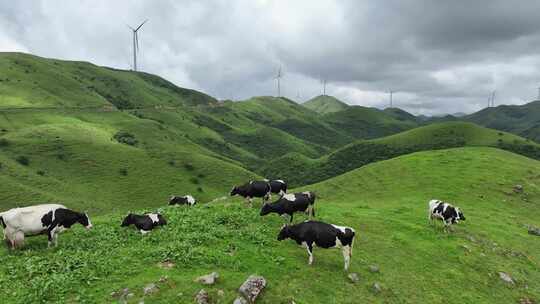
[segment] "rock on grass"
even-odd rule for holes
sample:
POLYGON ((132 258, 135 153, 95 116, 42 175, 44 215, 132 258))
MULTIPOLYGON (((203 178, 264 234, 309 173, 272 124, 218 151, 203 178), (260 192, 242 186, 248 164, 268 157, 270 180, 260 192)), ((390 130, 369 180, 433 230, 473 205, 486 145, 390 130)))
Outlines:
POLYGON ((210 302, 209 295, 207 291, 203 289, 201 289, 197 294, 195 297, 195 302, 198 304, 209 304, 210 302))
POLYGON ((509 284, 513 285, 515 284, 513 279, 512 279, 510 275, 504 272, 499 272, 499 278, 505 282, 509 284))
POLYGON ((254 303, 256 299, 266 286, 266 279, 261 276, 252 275, 247 278, 247 280, 240 286, 239 290, 240 294, 250 303, 254 303))
POLYGON ((216 272, 212 272, 212 273, 202 276, 198 277, 195 281, 201 283, 205 285, 211 285, 215 284, 216 280, 219 278, 219 274, 216 272))

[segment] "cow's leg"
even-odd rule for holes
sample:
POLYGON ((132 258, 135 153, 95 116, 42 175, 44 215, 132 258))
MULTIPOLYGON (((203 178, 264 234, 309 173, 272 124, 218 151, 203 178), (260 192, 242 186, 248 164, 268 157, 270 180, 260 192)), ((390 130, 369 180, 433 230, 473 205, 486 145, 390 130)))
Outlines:
POLYGON ((142 235, 144 235, 150 232, 150 231, 145 230, 141 229, 140 231, 142 235))
POLYGON ((252 197, 247 196, 245 202, 247 207, 252 207, 252 197))
POLYGON ((47 230, 48 242, 48 248, 50 248, 52 244, 54 236, 54 231, 52 230, 47 230))
POLYGON ((309 243, 305 242, 305 245, 309 256, 308 261, 308 265, 312 265, 313 261, 313 248, 312 243, 309 243))
POLYGON ((292 225, 293 219, 293 213, 292 213, 288 216, 290 216, 290 222, 292 225))
POLYGON ((351 246, 347 245, 342 247, 342 252, 344 259, 344 270, 347 271, 349 267, 351 257, 352 253, 351 246))
POLYGON ((58 245, 58 233, 54 233, 53 237, 54 243, 54 247, 57 247, 58 245))

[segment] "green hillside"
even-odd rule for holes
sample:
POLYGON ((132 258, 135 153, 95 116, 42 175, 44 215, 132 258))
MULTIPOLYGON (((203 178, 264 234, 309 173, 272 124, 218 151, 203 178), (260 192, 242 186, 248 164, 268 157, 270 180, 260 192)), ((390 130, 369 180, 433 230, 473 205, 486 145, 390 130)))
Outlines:
POLYGON ((332 96, 326 95, 320 95, 313 98, 303 103, 302 105, 307 108, 318 113, 323 114, 331 113, 340 111, 345 110, 350 106, 347 104, 332 96))
POLYGON ((331 113, 324 115, 324 120, 332 127, 339 130, 356 139, 369 139, 376 138, 398 133, 418 126, 417 122, 412 120, 404 120, 396 118, 393 114, 389 114, 383 111, 373 108, 358 106, 350 106, 347 110, 331 113))
POLYGON ((447 122, 417 128, 397 134, 377 139, 356 141, 317 159, 311 159, 305 156, 294 153, 287 154, 269 163, 262 171, 264 176, 275 177, 282 177, 294 185, 308 184, 324 180, 373 162, 388 159, 413 152, 467 146, 483 146, 496 147, 507 150, 533 158, 540 159, 540 145, 509 133, 489 129, 469 123, 459 122, 447 122))
POLYGON ((487 108, 473 114, 463 117, 463 119, 491 128, 505 131, 520 135, 534 140, 540 143, 540 130, 538 126, 540 123, 540 101, 534 101, 524 105, 503 105, 495 107, 487 108))
MULTIPOLYGON (((313 266, 307 266, 307 252, 292 241, 277 242, 276 236, 283 222, 278 216, 259 217, 257 209, 245 208, 239 199, 186 208, 166 207, 159 209, 168 219, 169 224, 144 236, 134 230, 119 227, 123 212, 93 218, 94 228, 89 232, 78 226, 61 235, 58 249, 46 249, 46 237, 30 238, 26 249, 11 253, 2 248, 0 254, 3 262, 0 266, 0 296, 4 303, 56 302, 61 303, 108 303, 116 301, 110 293, 128 287, 133 294, 128 303, 138 303, 143 297, 145 303, 192 303, 195 294, 202 288, 208 290, 213 303, 231 303, 236 295, 236 290, 247 276, 254 273, 262 275, 268 280, 268 286, 256 303, 356 303, 360 301, 369 303, 517 303, 523 299, 538 299, 540 295, 540 246, 535 237, 528 234, 525 225, 538 224, 539 210, 536 206, 540 198, 540 162, 493 148, 461 148, 417 153, 369 165, 330 180, 303 188, 316 191, 320 197, 316 204, 318 219, 336 224, 353 226, 357 233, 350 272, 359 272, 360 282, 352 284, 342 269, 342 256, 338 250, 314 249, 315 261, 313 266), (463 208, 467 220, 454 228, 454 232, 447 234, 440 227, 428 225, 426 215, 427 201, 433 198, 448 200, 463 208), (220 278, 215 286, 203 286, 192 281, 198 276, 214 271, 219 272, 220 278), (160 288, 156 293, 144 296, 142 288, 153 281, 160 288), (499 277, 499 272, 508 273, 515 281, 515 285, 506 284, 499 277), (164 260, 175 264, 171 270, 158 267, 164 260), (517 184, 523 185, 524 193, 516 194, 511 189, 517 184), (371 287, 377 281, 383 290, 375 294, 371 287), (369 265, 377 265, 381 272, 369 272, 369 265), (454 291, 449 298, 448 285, 454 291)), ((139 194, 151 198, 151 192, 139 194)))
POLYGON ((124 210, 146 206, 161 206, 169 195, 190 193, 207 199, 226 194, 232 184, 244 181, 256 175, 244 169, 240 165, 202 148, 170 128, 152 120, 140 119, 123 112, 75 112, 68 116, 62 111, 4 113, 0 123, 0 129, 4 130, 1 138, 0 157, 2 182, 0 200, 0 209, 38 202, 67 202, 74 207, 87 209, 96 214, 112 210, 124 210), (127 136, 115 138, 119 134, 127 134, 134 137, 136 143, 132 145, 118 142, 131 138, 127 136))
POLYGON ((21 53, 0 53, 0 69, 2 73, 0 77, 0 108, 87 107, 109 107, 113 104, 116 108, 123 109, 156 106, 169 106, 211 104, 218 102, 213 98, 203 93, 192 90, 180 88, 161 78, 147 73, 118 70, 96 66, 90 63, 49 59, 21 53))

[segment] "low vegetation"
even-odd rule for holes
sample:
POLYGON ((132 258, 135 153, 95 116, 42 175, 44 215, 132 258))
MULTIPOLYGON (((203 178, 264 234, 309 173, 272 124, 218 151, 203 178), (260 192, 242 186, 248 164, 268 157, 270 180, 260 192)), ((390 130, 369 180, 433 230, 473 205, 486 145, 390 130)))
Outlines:
MULTIPOLYGON (((304 188, 319 193, 317 213, 318 220, 355 227, 358 233, 350 271, 359 273, 360 281, 352 284, 342 269, 342 259, 340 251, 316 249, 314 266, 307 266, 307 252, 290 241, 277 242, 276 237, 283 220, 276 216, 259 217, 257 209, 246 208, 239 199, 197 205, 191 208, 175 207, 146 208, 138 211, 159 211, 165 215, 170 224, 143 236, 133 229, 119 227, 123 212, 93 217, 94 228, 88 232, 79 226, 61 235, 58 249, 46 249, 46 237, 30 238, 27 248, 14 252, 0 249, 1 264, 0 295, 5 303, 57 302, 62 303, 105 303, 115 301, 110 293, 127 287, 134 295, 129 301, 135 303, 143 298, 150 303, 192 302, 195 294, 202 288, 208 290, 213 302, 230 303, 235 298, 237 289, 247 276, 254 273, 262 275, 268 280, 268 286, 257 303, 286 303, 293 300, 297 303, 356 303, 359 299, 372 303, 491 303, 496 302, 515 303, 524 298, 534 299, 540 297, 540 274, 537 270, 540 248, 534 236, 527 233, 526 225, 535 222, 540 215, 534 205, 540 197, 540 162, 495 149, 485 148, 465 148, 413 154, 373 164, 327 181, 304 188), (454 228, 454 232, 447 234, 438 226, 428 226, 426 214, 427 200, 437 198, 453 202, 464 210, 467 220, 454 228), (203 286, 192 281, 197 277, 213 271, 219 272, 220 277, 215 286, 203 286), (160 289, 152 295, 143 296, 143 287, 155 281, 160 289), (514 285, 505 283, 498 276, 499 271, 507 273, 516 281, 514 285), (514 184, 523 184, 524 193, 513 193, 514 184), (451 286, 460 292, 448 297, 446 287, 451 286), (373 293, 372 285, 377 282, 382 287, 381 293, 373 293), (173 263, 171 269, 160 267, 163 262, 173 263), (375 264, 381 271, 368 271, 375 264)), ((147 198, 151 193, 140 193, 147 198)))

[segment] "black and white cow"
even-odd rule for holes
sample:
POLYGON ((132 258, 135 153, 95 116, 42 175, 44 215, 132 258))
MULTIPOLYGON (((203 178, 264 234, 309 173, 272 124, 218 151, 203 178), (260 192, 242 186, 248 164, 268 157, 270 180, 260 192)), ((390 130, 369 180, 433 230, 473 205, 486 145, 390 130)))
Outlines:
POLYGON ((306 221, 292 226, 286 225, 280 231, 277 239, 280 241, 289 238, 293 239, 297 244, 305 246, 308 252, 309 257, 308 264, 312 266, 313 260, 313 249, 314 245, 323 248, 341 248, 344 259, 344 268, 346 272, 349 268, 355 235, 355 229, 348 227, 344 227, 325 223, 317 221, 306 221))
POLYGON ((243 185, 239 186, 234 186, 230 193, 230 196, 239 195, 245 198, 247 203, 248 202, 251 206, 252 202, 252 198, 256 197, 260 197, 263 199, 263 203, 271 199, 271 188, 269 182, 265 181, 251 181, 243 185))
POLYGON ((58 234, 69 228, 76 223, 79 223, 88 229, 92 228, 91 221, 86 213, 81 213, 68 209, 64 205, 56 204, 44 204, 20 208, 14 208, 0 214, 0 221, 4 230, 4 238, 9 245, 14 249, 23 245, 25 236, 32 236, 42 234, 48 235, 48 245, 49 247, 54 243, 57 247, 58 238, 58 234))
POLYGON ((465 217, 462 211, 457 207, 455 207, 448 203, 438 200, 430 200, 428 204, 428 219, 432 224, 434 217, 443 221, 446 228, 453 224, 458 223, 463 220, 464 222, 465 217))
POLYGON ((291 194, 285 194, 277 201, 273 203, 265 203, 262 207, 260 213, 261 217, 270 213, 276 213, 280 215, 288 215, 290 218, 290 223, 292 223, 293 217, 294 212, 306 212, 310 217, 311 220, 315 215, 314 205, 316 196, 313 192, 306 191, 306 192, 295 193, 291 194))
POLYGON ((169 205, 187 205, 192 206, 196 204, 196 201, 193 196, 189 195, 181 196, 174 196, 174 195, 169 198, 169 205))
POLYGON ((140 215, 129 213, 124 219, 120 227, 126 227, 130 225, 134 225, 141 233, 141 234, 145 234, 151 231, 154 227, 166 225, 167 223, 164 217, 160 214, 155 213, 151 213, 140 215))
POLYGON ((272 193, 282 196, 287 192, 287 184, 285 181, 281 180, 277 179, 279 180, 264 180, 266 181, 270 184, 271 192, 272 193))

